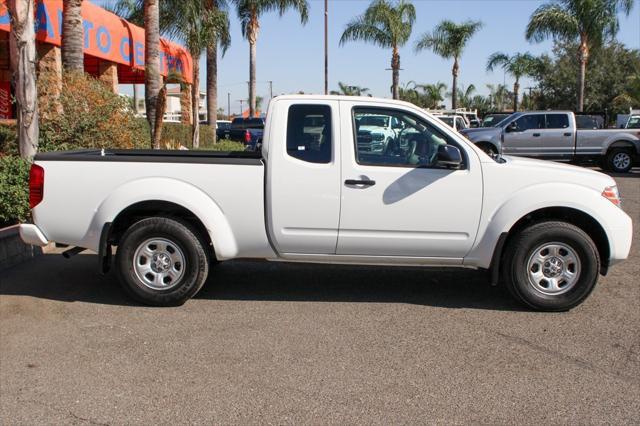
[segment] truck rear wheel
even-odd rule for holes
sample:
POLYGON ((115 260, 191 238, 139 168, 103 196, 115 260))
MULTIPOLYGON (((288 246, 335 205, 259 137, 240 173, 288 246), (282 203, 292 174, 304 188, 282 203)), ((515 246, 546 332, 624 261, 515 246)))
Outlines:
POLYGON ((544 311, 566 311, 582 303, 592 291, 597 281, 600 263, 597 248, 589 236, 578 227, 564 222, 550 222, 535 223, 515 236, 506 249, 507 259, 505 259, 503 273, 507 287, 514 297, 534 309, 544 311))
POLYGON ((209 260, 203 245, 196 232, 187 225, 174 219, 159 217, 142 219, 129 227, 119 242, 116 259, 118 277, 125 291, 133 298, 145 304, 156 306, 179 306, 195 295, 200 290, 207 278, 209 266, 209 260))
POLYGON ((621 148, 614 148, 609 151, 605 160, 606 168, 608 170, 619 173, 626 173, 632 168, 633 164, 633 157, 629 149, 621 148))

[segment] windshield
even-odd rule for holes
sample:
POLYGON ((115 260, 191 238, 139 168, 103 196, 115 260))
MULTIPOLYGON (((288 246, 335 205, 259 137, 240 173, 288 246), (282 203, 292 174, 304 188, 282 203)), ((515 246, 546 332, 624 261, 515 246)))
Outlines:
POLYGON ((453 127, 453 118, 451 117, 436 117, 440 120, 452 127, 453 127))
POLYGON ((389 117, 381 116, 367 115, 362 117, 359 121, 359 126, 387 127, 389 117))
POLYGON ((631 116, 627 124, 626 128, 631 129, 640 129, 640 116, 631 116))
POLYGON ((509 114, 490 114, 486 116, 485 117, 483 121, 483 127, 496 127, 505 119, 511 115, 509 114))

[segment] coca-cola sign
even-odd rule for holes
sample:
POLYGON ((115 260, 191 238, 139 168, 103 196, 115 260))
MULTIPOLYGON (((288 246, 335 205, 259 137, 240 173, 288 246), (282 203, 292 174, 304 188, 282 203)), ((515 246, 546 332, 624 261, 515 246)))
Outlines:
POLYGON ((0 119, 9 119, 13 118, 12 110, 11 95, 11 90, 9 82, 0 82, 0 119))

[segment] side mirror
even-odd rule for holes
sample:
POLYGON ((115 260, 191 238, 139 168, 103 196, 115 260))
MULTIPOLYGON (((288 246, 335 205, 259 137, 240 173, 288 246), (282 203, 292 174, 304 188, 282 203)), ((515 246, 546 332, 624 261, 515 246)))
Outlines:
POLYGON ((514 122, 516 121, 512 122, 506 127, 506 131, 509 132, 517 132, 518 130, 518 126, 516 122, 514 122))
POLYGON ((459 149, 452 145, 441 145, 438 147, 437 158, 437 164, 450 168, 455 169, 459 169, 462 163, 462 155, 459 149))

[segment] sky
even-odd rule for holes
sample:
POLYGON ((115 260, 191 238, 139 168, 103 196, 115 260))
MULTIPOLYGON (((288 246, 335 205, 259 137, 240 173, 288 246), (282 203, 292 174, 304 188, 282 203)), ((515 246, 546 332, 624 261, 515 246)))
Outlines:
MULTIPOLYGON (((444 18, 459 22, 470 19, 479 20, 485 25, 469 42, 460 61, 459 85, 474 84, 479 94, 488 94, 486 84, 505 83, 511 87, 514 80, 499 70, 489 73, 485 71, 488 56, 498 50, 509 54, 528 51, 533 54, 551 53, 552 42, 528 43, 523 35, 531 13, 544 2, 536 0, 413 0, 417 15, 410 41, 400 50, 401 62, 400 82, 434 83, 441 81, 451 86, 451 61, 442 59, 428 50, 414 54, 413 45, 420 35, 431 30, 444 18)), ((301 26, 299 16, 290 11, 280 18, 276 12, 261 16, 259 37, 257 44, 257 95, 269 98, 269 81, 273 81, 273 95, 302 92, 322 94, 324 86, 324 0, 310 0, 309 22, 301 26)), ((390 67, 391 51, 363 42, 350 42, 340 47, 339 39, 347 23, 366 9, 371 0, 329 0, 329 90, 338 90, 338 82, 369 88, 373 96, 390 97, 391 75, 390 67)), ((240 108, 239 100, 247 98, 247 83, 249 71, 249 46, 242 36, 235 10, 230 8, 232 42, 228 52, 218 60, 219 106, 227 110, 227 93, 231 93, 231 113, 237 113, 240 108)), ((616 38, 630 48, 640 49, 640 1, 636 1, 630 16, 620 15, 620 30, 616 38)), ((536 84, 526 79, 520 83, 525 88, 536 84)), ((204 72, 205 67, 202 61, 201 68, 204 72)))

